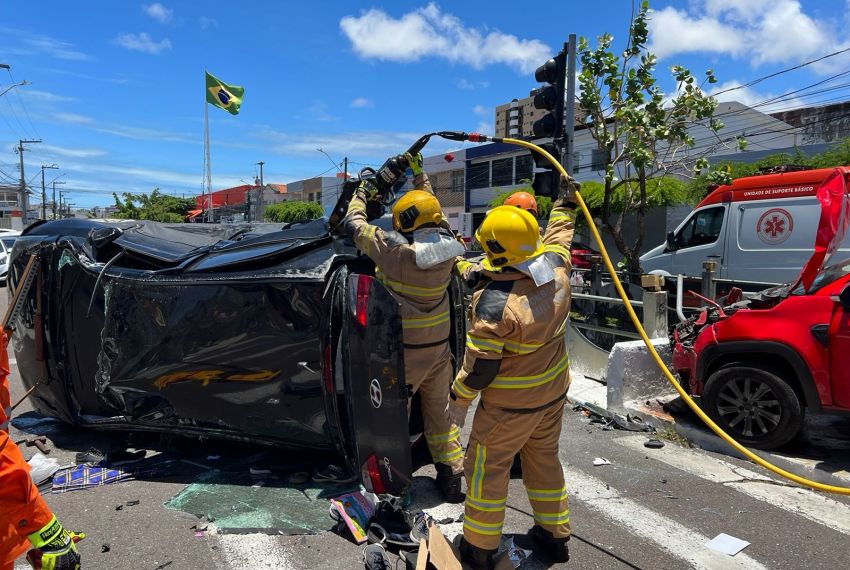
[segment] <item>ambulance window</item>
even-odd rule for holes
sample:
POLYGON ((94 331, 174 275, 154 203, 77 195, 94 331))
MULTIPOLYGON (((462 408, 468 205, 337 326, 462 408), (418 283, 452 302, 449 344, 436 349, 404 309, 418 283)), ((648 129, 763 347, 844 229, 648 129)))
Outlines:
POLYGON ((687 223, 682 229, 677 239, 679 249, 714 243, 717 239, 721 231, 725 208, 722 206, 703 210, 696 213, 687 223))

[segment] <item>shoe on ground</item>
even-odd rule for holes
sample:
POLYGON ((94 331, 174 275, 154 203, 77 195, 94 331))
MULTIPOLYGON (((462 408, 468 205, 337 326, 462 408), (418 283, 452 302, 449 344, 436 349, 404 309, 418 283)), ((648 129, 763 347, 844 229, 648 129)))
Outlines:
POLYGON ((548 531, 538 525, 534 525, 528 534, 533 540, 537 547, 532 550, 539 550, 554 562, 559 563, 566 563, 569 559, 569 550, 568 545, 569 537, 556 538, 548 531))
POLYGON ((407 570, 416 570, 417 565, 418 561, 418 550, 403 550, 399 552, 400 558, 404 561, 407 570))
POLYGON ((494 560, 497 550, 495 549, 490 550, 477 547, 467 542, 463 536, 460 536, 458 547, 461 557, 461 561, 469 566, 473 570, 494 570, 495 566, 494 560))
POLYGON ((328 483, 349 483, 355 481, 356 477, 352 474, 348 473, 339 466, 331 464, 324 469, 315 473, 312 478, 313 482, 328 483))
POLYGON ((437 486, 444 500, 448 503, 456 504, 461 503, 465 500, 465 495, 462 491, 462 485, 463 473, 453 474, 450 466, 442 463, 437 463, 435 466, 437 472, 436 481, 437 486))
POLYGON ((364 548, 363 552, 364 564, 368 570, 391 570, 390 562, 385 549, 382 545, 377 543, 375 544, 370 544, 364 548))

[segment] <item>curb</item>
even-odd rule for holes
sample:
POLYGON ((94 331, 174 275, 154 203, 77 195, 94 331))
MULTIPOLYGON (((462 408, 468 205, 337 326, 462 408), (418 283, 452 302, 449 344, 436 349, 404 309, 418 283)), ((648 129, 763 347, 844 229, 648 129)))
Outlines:
MULTIPOLYGON (((681 419, 677 420, 666 413, 641 406, 636 401, 624 402, 623 408, 626 412, 636 415, 647 421, 655 422, 657 426, 665 425, 673 428, 677 434, 693 443, 696 447, 708 451, 718 453, 750 462, 750 460, 731 447, 726 442, 709 430, 708 426, 681 419)), ((850 486, 850 472, 844 471, 832 472, 827 465, 822 468, 820 460, 790 458, 771 452, 759 450, 751 450, 767 461, 785 470, 820 483, 845 487, 850 486)))

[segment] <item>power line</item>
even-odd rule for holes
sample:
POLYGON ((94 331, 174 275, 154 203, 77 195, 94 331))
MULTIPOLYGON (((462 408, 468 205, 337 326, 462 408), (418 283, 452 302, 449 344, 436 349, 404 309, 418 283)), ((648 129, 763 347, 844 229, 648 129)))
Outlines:
POLYGON ((845 48, 806 62, 778 71, 756 79, 744 84, 716 92, 713 96, 753 86, 766 80, 793 71, 797 70, 840 54, 850 52, 850 48, 845 48))

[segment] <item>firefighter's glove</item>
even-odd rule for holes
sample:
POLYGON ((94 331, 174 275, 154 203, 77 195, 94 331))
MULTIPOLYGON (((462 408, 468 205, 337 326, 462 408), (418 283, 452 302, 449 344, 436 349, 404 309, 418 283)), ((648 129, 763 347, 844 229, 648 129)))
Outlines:
POLYGON ((450 399, 448 402, 447 407, 445 412, 451 423, 455 425, 459 428, 462 428, 465 424, 468 408, 466 405, 461 405, 457 402, 450 399))
POLYGON ((410 153, 405 153, 404 157, 407 161, 412 172, 415 177, 419 176, 422 172, 422 166, 423 158, 421 153, 416 153, 414 156, 410 153))
POLYGON ((29 541, 35 547, 28 552, 26 559, 34 570, 79 570, 81 566, 81 558, 76 546, 76 543, 85 538, 85 534, 72 532, 64 529, 54 516, 48 524, 40 530, 28 536, 29 541))
POLYGON ((580 183, 570 176, 566 176, 562 174, 560 177, 559 192, 557 203, 554 205, 574 208, 577 203, 576 193, 580 190, 580 183))
POLYGON ((363 179, 357 189, 357 195, 366 202, 376 201, 380 201, 380 194, 377 188, 370 182, 363 179))

